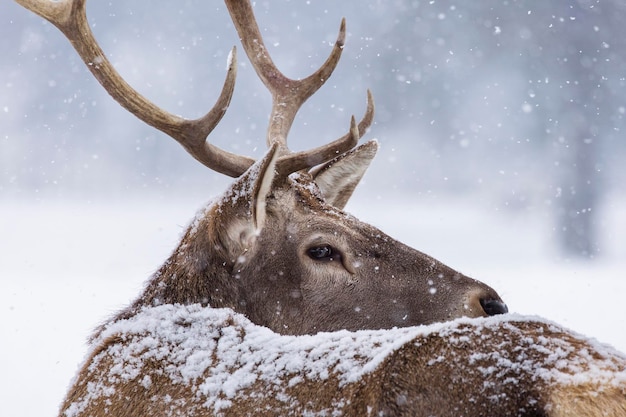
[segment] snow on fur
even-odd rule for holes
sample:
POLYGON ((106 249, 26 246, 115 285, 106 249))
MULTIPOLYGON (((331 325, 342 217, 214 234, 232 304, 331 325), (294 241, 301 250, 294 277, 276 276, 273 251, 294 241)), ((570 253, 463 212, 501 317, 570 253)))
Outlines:
MULTIPOLYGON (((132 318, 110 324, 94 342, 87 369, 95 370, 103 360, 112 361, 105 377, 89 383, 88 394, 72 404, 66 412, 68 417, 80 414, 91 400, 113 395, 116 385, 132 380, 147 389, 152 383, 151 373, 143 369, 148 362, 159 362, 159 372, 176 384, 193 386, 195 397, 191 402, 217 412, 228 407, 243 390, 260 381, 266 389, 255 396, 283 397, 285 401, 291 401, 285 390, 309 380, 325 380, 331 377, 338 379, 340 386, 354 382, 377 368, 392 352, 410 342, 418 344, 428 335, 438 334, 454 343, 483 334, 485 330, 506 326, 515 331, 514 322, 535 321, 560 329, 558 325, 539 318, 514 315, 497 316, 484 319, 459 319, 450 322, 418 327, 350 332, 346 331, 300 336, 281 336, 265 328, 253 324, 243 316, 228 309, 217 309, 193 305, 164 305, 145 309, 132 318)), ((552 344, 545 363, 521 360, 513 362, 496 351, 477 353, 470 356, 470 365, 474 366, 487 356, 498 361, 498 368, 478 369, 486 377, 505 368, 523 367, 540 379, 569 383, 611 379, 614 384, 626 382, 626 372, 611 365, 611 358, 620 355, 611 348, 581 337, 607 360, 572 361, 570 355, 575 347, 565 341, 556 350, 552 344)), ((538 337, 530 349, 548 349, 538 337)), ((452 360, 443 356, 431 361, 452 360)), ((576 352, 584 360, 586 352, 576 352)))

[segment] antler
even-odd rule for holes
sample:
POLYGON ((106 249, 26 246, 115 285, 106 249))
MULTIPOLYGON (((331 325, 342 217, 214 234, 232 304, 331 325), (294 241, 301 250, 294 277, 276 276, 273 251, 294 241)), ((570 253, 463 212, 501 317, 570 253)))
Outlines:
POLYGON ((366 112, 358 127, 353 116, 349 132, 340 138, 328 144, 305 152, 291 153, 287 146, 287 136, 296 114, 304 102, 323 85, 333 72, 340 58, 345 40, 345 18, 341 23, 338 36, 330 55, 325 62, 316 72, 301 80, 290 79, 280 72, 273 62, 266 49, 250 4, 249 0, 225 0, 226 4, 239 35, 244 49, 257 73, 272 95, 272 107, 267 135, 268 147, 277 142, 280 148, 281 157, 276 164, 279 174, 285 175, 323 163, 351 149, 355 146, 371 124, 373 119, 374 105, 371 93, 368 89, 366 112))
MULTIPOLYGON (((181 144, 193 157, 212 170, 237 178, 254 163, 254 159, 228 152, 209 143, 206 138, 217 125, 228 108, 233 92, 236 75, 236 48, 232 50, 226 77, 221 93, 214 106, 205 116, 194 120, 185 119, 165 111, 148 100, 125 82, 109 61, 95 39, 86 17, 86 0, 15 0, 21 5, 44 18, 57 27, 66 36, 94 76, 111 96, 127 110, 146 123, 169 135, 181 144)), ((287 136, 296 115, 302 104, 324 84, 335 68, 341 55, 345 37, 345 18, 341 23, 338 38, 328 59, 316 72, 301 80, 290 80, 278 70, 266 50, 250 4, 248 0, 225 0, 247 54, 257 73, 272 95, 272 108, 267 135, 268 147, 277 142, 280 157, 276 165, 279 175, 285 177, 291 173, 321 164, 353 148, 371 124, 373 119, 374 106, 371 93, 368 89, 366 112, 358 126, 352 116, 349 133, 330 143, 304 152, 291 153, 287 146, 287 136)))
POLYGON ((54 2, 42 0, 15 0, 21 5, 46 19, 58 28, 70 41, 91 72, 110 95, 127 110, 146 123, 169 135, 177 141, 196 159, 209 168, 232 177, 237 177, 254 163, 253 159, 225 151, 207 142, 206 138, 217 125, 228 108, 233 92, 236 75, 236 49, 232 50, 226 77, 221 93, 214 106, 205 116, 195 120, 188 120, 172 114, 156 106, 125 82, 109 61, 95 39, 87 21, 85 6, 86 0, 63 0, 54 2))

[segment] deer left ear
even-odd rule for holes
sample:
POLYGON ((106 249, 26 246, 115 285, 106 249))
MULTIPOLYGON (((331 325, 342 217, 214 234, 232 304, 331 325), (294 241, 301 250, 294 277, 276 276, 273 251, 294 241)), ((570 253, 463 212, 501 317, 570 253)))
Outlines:
POLYGON ((276 162, 278 158, 278 145, 274 144, 267 152, 264 157, 255 163, 243 174, 237 179, 213 207, 212 212, 210 229, 214 240, 224 249, 230 259, 235 259, 241 254, 252 248, 266 221, 266 198, 271 193, 276 171, 276 162))
POLYGON ((334 159, 319 167, 314 168, 310 173, 325 199, 327 203, 339 209, 343 209, 375 156, 378 149, 378 144, 376 140, 371 140, 334 159))

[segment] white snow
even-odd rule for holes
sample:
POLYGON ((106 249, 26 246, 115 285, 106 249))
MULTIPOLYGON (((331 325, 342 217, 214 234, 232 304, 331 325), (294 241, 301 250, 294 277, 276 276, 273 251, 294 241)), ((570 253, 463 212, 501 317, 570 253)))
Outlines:
MULTIPOLYGON (((231 399, 241 390, 260 380, 264 381, 268 389, 273 385, 279 385, 285 375, 295 374, 313 379, 328 379, 330 369, 340 372, 340 384, 357 380, 361 375, 374 369, 390 351, 419 334, 415 329, 398 329, 392 332, 380 331, 365 331, 353 333, 345 331, 309 336, 279 336, 265 328, 253 325, 244 317, 229 310, 203 308, 197 305, 187 306, 166 305, 144 310, 137 317, 111 325, 103 332, 101 340, 116 335, 124 334, 128 343, 124 349, 115 352, 115 364, 108 377, 91 392, 92 396, 105 395, 118 380, 132 379, 141 372, 144 362, 153 358, 167 360, 167 376, 175 383, 189 384, 202 375, 207 376, 199 387, 199 391, 207 400, 205 406, 217 410, 227 405, 219 399, 231 399)), ((295 385, 302 381, 290 379, 290 385, 295 385)))
MULTIPOLYGON (((3 297, 0 348, 0 400, 4 416, 54 415, 71 379, 87 350, 85 340, 95 326, 138 294, 146 278, 165 260, 200 204, 187 201, 147 201, 95 204, 72 202, 3 202, 0 206, 0 293, 3 297)), ((546 230, 551 230, 543 220, 498 212, 487 213, 474 206, 460 206, 456 201, 443 201, 435 205, 416 206, 399 203, 390 207, 370 201, 353 201, 352 210, 357 217, 374 223, 393 236, 496 288, 514 312, 540 315, 626 351, 626 305, 623 301, 626 285, 623 275, 626 260, 621 256, 626 229, 623 218, 623 203, 605 214, 615 220, 608 239, 612 248, 606 256, 591 264, 559 260, 550 247, 546 230)), ((189 356, 189 366, 179 377, 188 379, 209 362, 200 351, 189 356)), ((246 382, 246 378, 218 387, 227 392, 246 382)), ((133 375, 131 369, 119 368, 120 377, 133 375)))
MULTIPOLYGON (((535 316, 504 315, 482 319, 461 318, 450 322, 423 326, 385 330, 342 331, 301 336, 280 336, 265 328, 253 324, 243 316, 228 309, 209 308, 198 305, 164 305, 144 309, 135 316, 109 325, 98 338, 92 350, 95 355, 90 369, 97 370, 100 360, 110 361, 110 365, 91 386, 87 393, 70 405, 69 417, 82 410, 85 404, 100 397, 108 397, 122 384, 146 374, 168 378, 173 384, 193 387, 194 394, 187 405, 191 407, 206 407, 218 413, 235 401, 248 398, 247 388, 262 380, 263 392, 252 391, 255 399, 280 397, 291 404, 304 400, 288 393, 287 387, 294 387, 305 380, 324 381, 333 376, 340 387, 361 380, 363 375, 372 372, 395 350, 409 343, 421 344, 427 335, 442 337, 451 344, 475 343, 476 338, 488 333, 492 337, 507 328, 511 332, 497 343, 501 350, 470 354, 469 363, 483 376, 512 372, 506 381, 517 385, 516 372, 527 373, 548 381, 581 382, 599 381, 620 384, 626 381, 626 372, 619 369, 613 361, 615 354, 610 348, 591 341, 595 352, 578 351, 579 345, 565 340, 554 340, 547 337, 529 338, 524 336, 520 341, 511 342, 519 333, 519 322, 539 322, 547 328, 559 332, 560 326, 535 316), (524 352, 522 361, 517 354, 507 355, 507 342, 524 352), (102 350, 100 342, 122 338, 124 343, 109 345, 102 350), (157 370, 152 367, 153 360, 161 363, 157 370), (533 352, 542 353, 535 359, 533 352)), ((463 366, 467 361, 453 349, 444 360, 463 366)))

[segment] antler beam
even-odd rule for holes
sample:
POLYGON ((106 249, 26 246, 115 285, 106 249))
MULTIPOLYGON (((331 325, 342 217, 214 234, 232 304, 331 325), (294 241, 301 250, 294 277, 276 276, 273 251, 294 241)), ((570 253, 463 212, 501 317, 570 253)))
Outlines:
POLYGON ((284 153, 288 152, 286 140, 294 118, 301 105, 323 85, 333 72, 340 58, 345 40, 345 19, 342 20, 337 40, 330 55, 324 64, 313 74, 303 80, 293 80, 285 76, 274 64, 265 46, 250 3, 246 0, 226 0, 226 4, 243 46, 250 60, 258 75, 272 95, 272 108, 267 135, 268 147, 275 141, 284 149, 284 153))
POLYGON ((21 5, 44 18, 57 27, 66 36, 94 76, 111 96, 122 106, 141 120, 172 137, 178 142, 196 159, 209 168, 232 177, 237 177, 254 163, 253 159, 225 151, 207 142, 206 138, 217 125, 227 110, 233 93, 236 75, 236 49, 232 50, 225 81, 220 96, 212 109, 204 116, 195 120, 185 119, 170 113, 153 104, 129 85, 124 80, 109 61, 95 39, 87 21, 85 4, 87 0, 63 0, 55 2, 40 0, 15 0, 21 5))
POLYGON ((272 95, 272 107, 267 135, 267 143, 269 147, 275 142, 279 143, 281 157, 276 165, 280 174, 287 175, 292 172, 308 168, 327 161, 353 148, 372 123, 374 111, 373 97, 368 90, 367 111, 357 127, 353 117, 349 133, 335 141, 323 146, 303 152, 291 153, 287 145, 287 136, 296 115, 302 104, 318 90, 332 74, 341 56, 345 39, 345 18, 341 22, 338 37, 328 58, 318 70, 304 79, 294 80, 285 76, 274 64, 265 46, 249 0, 225 0, 226 4, 245 51, 258 75, 272 95))
MULTIPOLYGON (((237 178, 254 163, 254 159, 228 152, 209 143, 206 138, 217 125, 227 110, 233 93, 236 75, 236 51, 234 47, 231 53, 226 78, 220 95, 212 109, 203 117, 193 120, 185 119, 161 109, 130 86, 120 75, 109 61, 95 39, 86 17, 86 0, 15 0, 21 5, 51 22, 66 36, 94 76, 111 96, 127 110, 146 123, 169 135, 182 145, 193 157, 212 170, 237 178)), ((352 118, 349 132, 333 142, 307 151, 293 153, 287 147, 287 137, 295 117, 302 104, 322 86, 333 72, 340 58, 345 39, 345 18, 341 23, 337 40, 328 58, 318 70, 304 79, 296 80, 288 78, 277 69, 265 47, 249 0, 226 0, 226 4, 239 35, 244 49, 257 73, 272 95, 272 107, 267 135, 267 144, 271 147, 275 142, 279 148, 279 157, 276 167, 280 176, 285 177, 294 172, 306 169, 325 162, 353 148, 372 123, 374 110, 372 95, 368 90, 366 112, 359 124, 352 118)))
POLYGON ((277 162, 277 169, 280 175, 289 175, 290 173, 310 168, 328 161, 350 150, 356 146, 359 140, 367 131, 373 121, 374 111, 374 103, 371 91, 367 90, 367 103, 366 112, 357 126, 354 116, 351 117, 351 124, 349 132, 340 138, 330 143, 311 150, 289 154, 280 158, 277 162))

